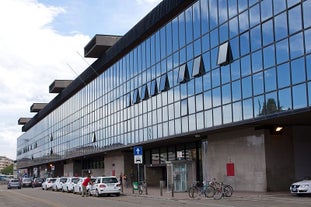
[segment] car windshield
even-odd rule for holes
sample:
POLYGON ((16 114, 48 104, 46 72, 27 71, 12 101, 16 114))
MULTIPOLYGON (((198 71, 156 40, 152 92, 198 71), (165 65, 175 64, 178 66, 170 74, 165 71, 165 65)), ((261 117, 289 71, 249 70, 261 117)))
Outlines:
POLYGON ((119 181, 115 178, 102 178, 102 183, 116 183, 119 181))
POLYGON ((64 182, 63 183, 67 181, 67 178, 62 178, 61 177, 60 182, 64 182))
POLYGON ((19 182, 19 180, 17 179, 13 179, 9 182, 19 182))
POLYGON ((29 182, 32 180, 29 178, 23 178, 23 182, 26 182, 24 181, 29 182))

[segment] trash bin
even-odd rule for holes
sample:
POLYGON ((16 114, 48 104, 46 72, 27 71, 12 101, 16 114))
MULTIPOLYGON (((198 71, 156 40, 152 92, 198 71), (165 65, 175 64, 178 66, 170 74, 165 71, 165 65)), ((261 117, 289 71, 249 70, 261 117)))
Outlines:
POLYGON ((138 182, 133 182, 133 188, 134 190, 138 190, 138 182))

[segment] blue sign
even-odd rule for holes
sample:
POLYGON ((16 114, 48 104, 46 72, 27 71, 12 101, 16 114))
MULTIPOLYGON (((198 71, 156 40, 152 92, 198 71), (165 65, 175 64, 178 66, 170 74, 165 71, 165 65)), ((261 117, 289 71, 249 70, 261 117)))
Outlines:
POLYGON ((142 146, 138 146, 134 147, 134 151, 133 149, 134 153, 134 157, 136 155, 142 155, 143 153, 143 151, 142 146))

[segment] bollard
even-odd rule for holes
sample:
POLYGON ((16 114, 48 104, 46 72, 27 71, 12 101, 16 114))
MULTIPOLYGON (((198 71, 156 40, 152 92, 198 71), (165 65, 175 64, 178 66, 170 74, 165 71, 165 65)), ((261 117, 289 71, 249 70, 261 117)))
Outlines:
POLYGON ((145 187, 145 194, 148 195, 148 191, 147 182, 144 183, 145 187))
POLYGON ((172 197, 174 197, 174 180, 172 183, 172 197))
POLYGON ((163 181, 160 181, 160 196, 163 196, 163 181))

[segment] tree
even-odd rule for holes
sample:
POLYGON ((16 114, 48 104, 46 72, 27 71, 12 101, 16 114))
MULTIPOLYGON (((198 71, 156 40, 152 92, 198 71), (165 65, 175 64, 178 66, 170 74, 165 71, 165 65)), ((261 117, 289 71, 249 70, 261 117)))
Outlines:
POLYGON ((271 98, 269 98, 264 104, 262 108, 261 113, 258 115, 262 115, 271 114, 273 113, 282 111, 282 107, 278 106, 280 105, 276 103, 275 99, 271 98))
POLYGON ((13 164, 10 165, 1 170, 1 173, 7 175, 13 175, 13 164))

